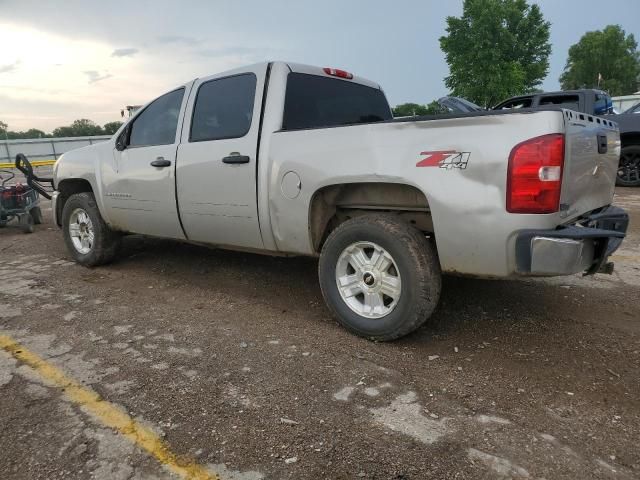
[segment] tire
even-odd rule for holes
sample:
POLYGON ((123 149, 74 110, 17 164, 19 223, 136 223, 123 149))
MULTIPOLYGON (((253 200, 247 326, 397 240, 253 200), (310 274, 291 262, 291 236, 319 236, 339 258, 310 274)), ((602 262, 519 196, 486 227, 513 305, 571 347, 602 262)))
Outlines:
POLYGON ((640 186, 640 145, 630 145, 622 148, 616 181, 616 185, 620 186, 635 187, 640 186))
POLYGON ((40 207, 35 207, 30 210, 30 213, 33 219, 33 223, 37 225, 42 224, 43 222, 43 215, 40 207))
POLYGON ((29 234, 34 232, 34 221, 31 215, 32 214, 26 213, 28 214, 22 214, 19 218, 19 223, 20 227, 25 234, 29 234))
POLYGON ((120 244, 120 235, 110 229, 101 216, 93 194, 88 192, 71 195, 64 205, 62 216, 62 226, 65 243, 71 255, 76 262, 87 267, 97 266, 111 262, 116 255, 120 244), (73 228, 75 235, 71 234, 73 228), (92 240, 90 233, 94 234, 92 240))
POLYGON ((418 229, 392 215, 370 214, 351 219, 338 226, 328 237, 323 247, 319 262, 319 277, 321 289, 326 303, 339 323, 354 334, 376 341, 392 341, 410 333, 420 327, 432 314, 438 305, 441 289, 441 270, 434 246, 418 229), (342 289, 337 286, 340 280, 342 289))

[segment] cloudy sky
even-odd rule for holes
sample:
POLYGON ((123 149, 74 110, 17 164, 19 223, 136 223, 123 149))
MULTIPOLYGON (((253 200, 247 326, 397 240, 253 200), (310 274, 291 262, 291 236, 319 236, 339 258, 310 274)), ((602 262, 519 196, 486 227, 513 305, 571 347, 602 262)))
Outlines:
MULTIPOLYGON (((461 15, 462 0, 368 0, 170 1, 20 0, 0 0, 0 117, 13 131, 34 127, 48 131, 79 118, 89 118, 101 124, 120 119, 120 110, 124 105, 144 103, 176 85, 197 77, 268 59, 276 59, 343 68, 381 83, 392 105, 409 101, 426 103, 447 93, 442 79, 449 73, 437 40, 444 32, 446 15, 461 15)), ((565 63, 567 50, 584 32, 617 23, 640 39, 640 0, 536 0, 551 23, 553 51, 550 72, 543 86, 546 90, 558 88, 558 78, 565 63)))

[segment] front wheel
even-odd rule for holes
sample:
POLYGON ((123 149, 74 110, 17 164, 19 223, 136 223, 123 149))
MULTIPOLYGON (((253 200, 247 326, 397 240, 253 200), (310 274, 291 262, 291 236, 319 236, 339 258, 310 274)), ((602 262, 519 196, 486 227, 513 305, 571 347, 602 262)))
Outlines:
POLYGON ((68 249, 74 260, 85 266, 96 266, 110 262, 115 257, 120 243, 120 236, 109 228, 102 218, 96 203, 94 195, 88 192, 71 195, 64 205, 62 214, 63 236, 68 249))
POLYGON ((355 334, 377 341, 388 341, 397 339, 417 329, 430 317, 438 304, 441 288, 441 273, 438 259, 433 244, 416 228, 392 215, 373 214, 359 217, 344 222, 329 235, 323 247, 319 263, 319 279, 325 301, 340 324, 355 334))
POLYGON ((640 186, 640 145, 630 145, 622 148, 620 157, 616 183, 619 186, 640 186))

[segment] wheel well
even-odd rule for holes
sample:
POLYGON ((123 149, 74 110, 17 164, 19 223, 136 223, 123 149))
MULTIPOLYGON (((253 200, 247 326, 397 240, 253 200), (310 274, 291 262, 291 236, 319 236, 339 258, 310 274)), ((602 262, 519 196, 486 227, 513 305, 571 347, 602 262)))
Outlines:
POLYGON ((59 195, 56 205, 56 217, 60 223, 62 211, 66 202, 71 195, 84 192, 93 192, 91 185, 86 179, 66 179, 59 182, 57 188, 59 195))
POLYGON ((621 142, 622 148, 632 145, 640 145, 640 132, 630 132, 621 135, 621 142))
POLYGON ((328 234, 341 223, 351 218, 369 213, 373 211, 386 211, 400 216, 410 223, 415 225, 421 231, 433 233, 433 226, 428 201, 424 193, 417 188, 406 184, 386 183, 346 183, 323 187, 314 194, 310 207, 309 228, 314 251, 319 252, 328 234))

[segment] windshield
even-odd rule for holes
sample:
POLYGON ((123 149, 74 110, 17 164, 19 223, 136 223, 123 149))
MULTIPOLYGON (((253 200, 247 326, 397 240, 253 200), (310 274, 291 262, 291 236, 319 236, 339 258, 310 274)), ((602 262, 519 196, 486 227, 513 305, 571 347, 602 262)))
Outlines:
POLYGON ((453 113, 466 113, 480 111, 486 110, 481 107, 463 98, 457 97, 446 96, 438 99, 438 103, 449 111, 453 113))
POLYGON ((637 103, 627 110, 622 113, 626 114, 640 114, 640 103, 637 103))

